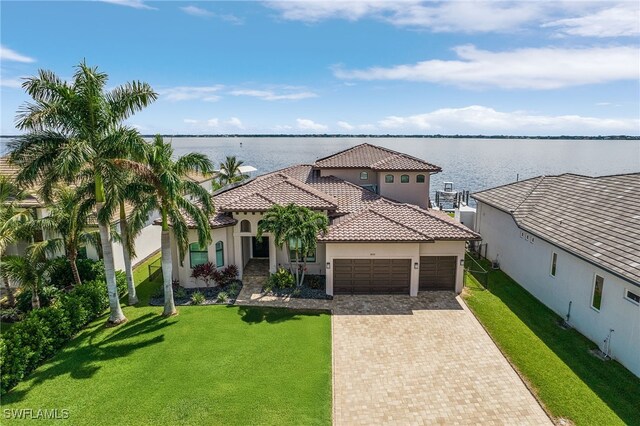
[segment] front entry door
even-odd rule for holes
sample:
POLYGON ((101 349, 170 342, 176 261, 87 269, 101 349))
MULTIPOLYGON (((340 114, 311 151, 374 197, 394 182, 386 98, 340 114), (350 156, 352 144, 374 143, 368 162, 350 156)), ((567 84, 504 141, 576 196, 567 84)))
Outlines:
POLYGON ((269 258, 269 238, 264 235, 260 241, 256 237, 252 237, 253 258, 269 258))

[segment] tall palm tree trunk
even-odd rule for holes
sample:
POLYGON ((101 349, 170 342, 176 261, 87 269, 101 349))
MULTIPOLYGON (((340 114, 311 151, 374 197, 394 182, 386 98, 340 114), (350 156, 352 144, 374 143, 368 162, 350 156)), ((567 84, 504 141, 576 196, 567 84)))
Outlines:
MULTIPOLYGON (((110 237, 110 233, 109 226, 99 222, 98 224, 103 254, 103 259, 105 267, 105 273, 110 309, 110 316, 108 322, 115 325, 123 323, 127 320, 121 308, 119 300, 115 276, 115 270, 112 245, 110 237)), ((96 175, 96 204, 98 216, 104 204, 104 189, 102 183, 102 179, 100 175, 96 175)))
POLYGON ((39 309, 40 307, 40 303, 38 291, 38 287, 37 285, 33 285, 31 289, 31 297, 32 309, 39 309))
POLYGON ((171 256, 170 235, 168 225, 165 225, 166 219, 166 215, 163 214, 163 227, 161 235, 161 255, 162 269, 164 284, 164 295, 165 301, 163 315, 166 316, 171 316, 177 314, 174 299, 172 287, 172 261, 171 256))
POLYGON ((128 305, 134 305, 138 303, 132 268, 131 256, 129 249, 129 231, 124 202, 120 202, 120 224, 122 240, 123 254, 128 290, 128 305))
POLYGON ((72 272, 75 284, 75 285, 79 285, 81 284, 81 280, 77 266, 76 259, 77 261, 77 252, 76 252, 72 250, 67 253, 67 257, 70 263, 70 265, 72 272))

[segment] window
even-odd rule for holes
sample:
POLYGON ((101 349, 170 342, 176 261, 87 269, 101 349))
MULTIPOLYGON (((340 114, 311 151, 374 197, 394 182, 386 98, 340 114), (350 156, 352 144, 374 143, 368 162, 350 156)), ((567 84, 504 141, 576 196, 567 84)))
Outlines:
MULTIPOLYGON (((296 248, 298 248, 300 244, 300 240, 294 240, 293 238, 289 240, 290 254, 290 258, 292 262, 295 261, 296 255, 296 248)), ((306 262, 316 262, 316 250, 312 251, 314 252, 307 253, 306 262)), ((298 262, 302 262, 305 260, 302 253, 298 253, 298 262)))
POLYGON ((240 231, 243 232, 251 232, 251 224, 248 220, 244 219, 246 220, 242 220, 240 224, 240 231))
POLYGON ((598 275, 595 275, 593 290, 592 300, 591 304, 592 308, 599 311, 601 307, 603 292, 604 278, 598 275))
POLYGON ((190 265, 191 268, 208 262, 208 253, 206 247, 200 247, 199 243, 196 242, 189 245, 190 265))
POLYGON ((554 277, 556 276, 557 268, 557 253, 553 252, 555 253, 552 253, 551 267, 550 275, 554 277))
POLYGON ((394 176, 390 174, 389 174, 385 176, 385 183, 394 183, 394 176))
POLYGON ((362 171, 360 174, 360 180, 368 180, 368 172, 366 171, 362 171))
POLYGON ((631 302, 637 305, 640 305, 640 291, 634 291, 627 289, 625 289, 625 298, 631 302))
POLYGON ((409 175, 401 175, 400 182, 403 183, 409 183, 410 179, 409 180, 409 175))
POLYGON ((223 243, 222 241, 218 241, 215 245, 216 253, 216 267, 220 267, 224 266, 224 252, 223 243))
POLYGON ((425 183, 425 175, 420 174, 416 176, 416 183, 425 183))

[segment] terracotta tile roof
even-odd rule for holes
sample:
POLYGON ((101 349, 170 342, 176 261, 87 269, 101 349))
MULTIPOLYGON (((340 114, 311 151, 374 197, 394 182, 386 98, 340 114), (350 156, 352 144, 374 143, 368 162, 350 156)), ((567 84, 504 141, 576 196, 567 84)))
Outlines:
POLYGON ((640 173, 594 177, 571 174, 552 176, 543 176, 490 189, 473 194, 472 198, 510 214, 520 228, 562 249, 601 267, 622 278, 640 285, 640 252, 637 247, 640 236, 640 173))
MULTIPOLYGON (((17 176, 19 171, 19 167, 9 162, 8 156, 0 157, 0 175, 5 176, 12 180, 14 180, 17 176)), ((26 190, 27 193, 25 197, 16 204, 20 207, 27 208, 42 207, 43 204, 37 195, 33 190, 26 190)))
POLYGON ((209 174, 204 174, 196 172, 190 172, 185 176, 189 179, 199 184, 215 178, 217 174, 213 173, 209 174))
POLYGON ((368 168, 374 170, 384 171, 399 170, 413 171, 440 172, 441 168, 415 157, 385 148, 365 143, 364 143, 316 161, 315 167, 320 168, 368 168))
POLYGON ((413 205, 394 202, 382 199, 361 210, 335 220, 326 234, 319 237, 319 241, 330 242, 350 242, 379 241, 396 242, 409 241, 432 242, 436 240, 477 240, 480 236, 443 213, 431 210, 425 210, 413 205))
POLYGON ((275 172, 258 177, 245 183, 214 195, 214 203, 220 211, 265 211, 274 204, 284 204, 293 203, 316 210, 336 210, 338 206, 334 198, 317 190, 310 185, 279 172, 275 172))

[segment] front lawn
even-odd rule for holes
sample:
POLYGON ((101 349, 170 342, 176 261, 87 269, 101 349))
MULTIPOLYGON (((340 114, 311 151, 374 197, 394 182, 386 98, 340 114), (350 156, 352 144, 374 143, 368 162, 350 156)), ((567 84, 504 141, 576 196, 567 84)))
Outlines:
MULTIPOLYGON (((106 315, 91 325, 65 347, 59 354, 36 370, 31 376, 2 398, 2 409, 68 409, 70 424, 127 424, 331 424, 331 346, 330 315, 311 313, 304 314, 287 310, 217 306, 180 307, 178 316, 166 319, 159 316, 163 308, 146 306, 146 301, 160 283, 145 281, 138 286, 141 306, 124 308, 129 323, 116 328, 105 328, 106 315)), ((139 279, 146 276, 146 264, 135 271, 139 279)))
POLYGON ((555 417, 569 419, 578 425, 591 425, 640 424, 640 379, 614 361, 603 362, 587 352, 596 345, 574 330, 564 330, 558 326, 559 317, 501 271, 490 271, 488 291, 484 289, 472 275, 466 274, 464 300, 507 357, 526 379, 551 414, 555 417))

